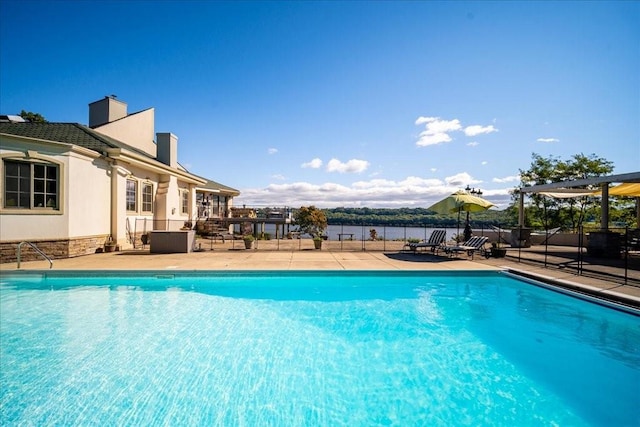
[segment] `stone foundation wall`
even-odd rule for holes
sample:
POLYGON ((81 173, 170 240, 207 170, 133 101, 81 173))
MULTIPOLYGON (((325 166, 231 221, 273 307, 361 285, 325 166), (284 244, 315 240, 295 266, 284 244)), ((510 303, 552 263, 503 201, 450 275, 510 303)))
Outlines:
MULTIPOLYGON (((69 258, 96 253, 103 250, 104 245, 107 235, 102 236, 93 236, 70 239, 50 240, 39 240, 29 241, 33 244, 50 258, 55 259, 69 258)), ((0 243, 0 264, 7 263, 17 262, 17 248, 21 241, 4 241, 0 243)), ((35 250, 26 244, 21 247, 21 262, 33 261, 44 259, 35 250)))

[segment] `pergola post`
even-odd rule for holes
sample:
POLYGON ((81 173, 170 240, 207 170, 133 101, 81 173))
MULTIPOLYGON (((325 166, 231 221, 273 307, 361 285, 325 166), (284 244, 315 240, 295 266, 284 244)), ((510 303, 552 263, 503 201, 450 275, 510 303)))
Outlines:
POLYGON ((602 195, 601 200, 601 231, 607 231, 609 227, 609 183, 603 183, 601 186, 602 195))
POLYGON ((524 227, 525 223, 524 202, 524 192, 520 190, 519 194, 519 198, 518 217, 518 225, 520 228, 524 227))

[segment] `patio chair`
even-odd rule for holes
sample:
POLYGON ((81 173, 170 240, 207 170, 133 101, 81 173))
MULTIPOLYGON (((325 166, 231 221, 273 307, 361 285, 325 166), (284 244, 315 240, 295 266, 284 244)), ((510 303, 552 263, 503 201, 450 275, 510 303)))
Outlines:
POLYGON ((486 257, 488 257, 488 251, 484 250, 484 245, 488 242, 488 237, 484 236, 473 236, 468 240, 461 245, 451 246, 445 246, 441 249, 451 257, 455 254, 466 252, 469 257, 473 258, 475 252, 481 252, 486 257))
POLYGON ((419 248, 426 251, 427 248, 434 252, 436 248, 440 246, 444 242, 446 238, 446 230, 434 230, 431 234, 428 240, 417 243, 409 243, 405 244, 402 250, 405 251, 417 252, 419 248))

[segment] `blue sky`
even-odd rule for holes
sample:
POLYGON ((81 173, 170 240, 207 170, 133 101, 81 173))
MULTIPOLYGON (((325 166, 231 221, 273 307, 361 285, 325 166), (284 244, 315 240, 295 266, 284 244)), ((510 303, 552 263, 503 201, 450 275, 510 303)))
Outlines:
POLYGON ((155 107, 156 132, 172 132, 179 137, 179 162, 192 172, 241 190, 237 204, 283 206, 426 207, 450 193, 469 185, 483 190, 485 197, 504 209, 509 201, 508 191, 518 185, 518 170, 530 168, 532 152, 565 160, 576 154, 595 155, 614 162, 616 173, 640 171, 640 2, 332 2, 86 1, 0 1, 0 113, 15 114, 23 109, 43 114, 50 121, 88 123, 88 104, 112 93, 128 104, 130 113, 155 107))

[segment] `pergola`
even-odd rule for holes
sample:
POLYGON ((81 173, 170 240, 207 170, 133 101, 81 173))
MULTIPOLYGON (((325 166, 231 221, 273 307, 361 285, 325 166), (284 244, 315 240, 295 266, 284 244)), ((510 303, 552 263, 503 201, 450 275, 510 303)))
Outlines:
POLYGON ((567 181, 523 187, 519 188, 519 215, 518 219, 519 227, 524 227, 524 195, 530 193, 548 193, 559 196, 563 194, 569 196, 594 195, 592 196, 601 195, 602 199, 601 226, 602 231, 608 230, 609 224, 609 195, 636 197, 636 226, 640 228, 640 172, 629 173, 567 181), (575 187, 582 187, 588 185, 599 185, 601 190, 595 192, 575 187), (613 183, 619 183, 622 184, 612 188, 608 186, 613 183))
POLYGON ((629 173, 567 181, 523 187, 519 188, 519 211, 517 237, 518 246, 529 246, 530 229, 525 229, 524 218, 524 195, 531 193, 539 193, 554 197, 601 196, 601 226, 599 231, 590 233, 587 248, 588 252, 594 255, 609 257, 620 257, 620 234, 609 231, 609 196, 622 196, 635 197, 636 205, 636 227, 640 229, 640 172, 629 173), (600 191, 586 190, 580 187, 599 185, 600 191), (610 184, 620 184, 611 188, 610 184))

